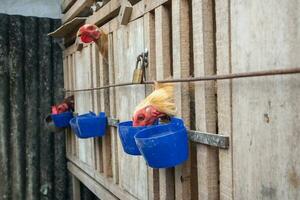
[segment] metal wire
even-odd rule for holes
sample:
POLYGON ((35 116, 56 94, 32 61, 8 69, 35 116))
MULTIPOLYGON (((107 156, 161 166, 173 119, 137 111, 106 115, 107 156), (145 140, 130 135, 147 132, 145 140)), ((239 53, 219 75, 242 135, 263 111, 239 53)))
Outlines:
MULTIPOLYGON (((272 76, 277 75, 293 74, 300 73, 300 68, 292 68, 288 69, 284 69, 268 70, 264 71, 248 72, 229 74, 223 75, 213 75, 196 77, 186 78, 177 79, 163 80, 156 81, 157 82, 160 83, 166 83, 187 82, 206 81, 215 80, 234 79, 250 77, 272 76)), ((65 92, 74 92, 91 91, 104 89, 113 87, 117 87, 133 85, 154 84, 155 82, 155 81, 148 81, 144 81, 144 82, 140 84, 132 83, 132 82, 116 84, 108 85, 99 87, 82 89, 70 90, 65 90, 65 92)))

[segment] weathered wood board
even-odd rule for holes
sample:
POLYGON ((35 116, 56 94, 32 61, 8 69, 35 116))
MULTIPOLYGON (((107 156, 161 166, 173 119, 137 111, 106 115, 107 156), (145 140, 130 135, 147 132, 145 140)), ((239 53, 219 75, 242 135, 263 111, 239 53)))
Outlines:
MULTIPOLYGON (((201 1, 195 0, 192 2, 193 40, 194 76, 203 76, 215 74, 215 54, 214 49, 213 6, 213 0, 203 0, 201 1)), ((206 145, 197 144, 197 163, 192 163, 197 170, 198 182, 198 199, 216 200, 219 199, 219 187, 218 180, 219 182, 218 152, 217 148, 210 147, 206 145)), ((212 133, 216 133, 217 129, 216 99, 215 90, 215 81, 209 81, 207 82, 195 82, 195 128, 200 131, 212 133)))
MULTIPOLYGON (((221 199, 300 199, 300 165, 299 160, 300 154, 299 119, 300 79, 299 75, 287 75, 285 76, 250 78, 232 81, 231 85, 220 81, 223 89, 218 107, 222 109, 222 116, 219 120, 230 118, 229 124, 220 126, 218 131, 231 134, 232 138, 232 148, 227 152, 220 153, 220 160, 221 174, 228 172, 230 174, 221 176, 221 184, 232 183, 229 188, 221 187, 221 199), (228 113, 223 112, 228 109, 231 103, 231 108, 228 113)), ((299 1, 260 1, 256 0, 249 2, 243 1, 220 2, 219 9, 227 9, 227 12, 219 12, 226 15, 218 17, 217 30, 227 33, 230 27, 230 41, 221 37, 217 37, 217 48, 220 52, 219 56, 218 71, 223 73, 228 71, 233 73, 295 67, 300 65, 300 36, 299 32, 300 22, 300 14, 298 9, 300 5, 299 1), (226 18, 230 9, 230 23, 226 18)))
MULTIPOLYGON (((144 51, 144 41, 143 18, 141 18, 133 22, 132 22, 113 33, 114 49, 115 82, 115 83, 130 82, 132 79, 132 75, 135 68, 136 57, 142 52, 144 51)), ((120 187, 127 191, 139 199, 148 199, 147 186, 147 168, 145 162, 141 156, 132 156, 125 154, 119 140, 118 152, 119 162, 119 181, 120 187)), ((117 118, 121 121, 127 121, 132 119, 132 113, 135 107, 145 96, 145 86, 127 86, 120 88, 116 88, 116 108, 117 118)))
MULTIPOLYGON (((76 51, 74 55, 75 57, 75 65, 73 66, 75 69, 75 89, 85 88, 89 88, 92 86, 91 67, 91 45, 85 47, 82 51, 76 51)), ((93 154, 94 148, 94 144, 93 139, 78 139, 79 159, 91 166, 95 166, 94 152, 93 154)), ((75 112, 79 114, 83 114, 93 110, 92 101, 92 92, 88 91, 89 92, 85 92, 75 93, 75 112)))

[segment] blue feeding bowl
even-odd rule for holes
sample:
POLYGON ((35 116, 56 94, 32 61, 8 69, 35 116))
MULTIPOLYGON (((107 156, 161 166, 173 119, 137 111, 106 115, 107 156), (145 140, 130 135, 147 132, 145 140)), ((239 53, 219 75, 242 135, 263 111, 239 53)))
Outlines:
POLYGON ((102 112, 97 116, 95 113, 91 112, 86 114, 80 115, 72 119, 70 122, 71 127, 75 134, 80 138, 85 138, 98 137, 103 136, 106 132, 107 122, 107 118, 104 112, 102 112))
POLYGON ((51 114, 51 117, 56 127, 60 128, 64 128, 69 126, 69 122, 73 117, 73 113, 69 111, 66 111, 68 112, 64 112, 59 114, 51 114))
POLYGON ((177 118, 172 118, 170 123, 166 124, 155 125, 140 131, 135 135, 135 140, 137 145, 139 149, 146 161, 149 166, 153 168, 166 168, 173 167, 177 165, 182 163, 188 159, 188 142, 187 131, 182 120, 177 118))
POLYGON ((133 127, 133 122, 131 121, 125 121, 127 122, 123 122, 119 123, 118 128, 118 130, 122 145, 124 150, 127 154, 134 155, 141 155, 141 154, 136 144, 134 137, 137 133, 138 132, 142 130, 147 128, 147 126, 133 127))

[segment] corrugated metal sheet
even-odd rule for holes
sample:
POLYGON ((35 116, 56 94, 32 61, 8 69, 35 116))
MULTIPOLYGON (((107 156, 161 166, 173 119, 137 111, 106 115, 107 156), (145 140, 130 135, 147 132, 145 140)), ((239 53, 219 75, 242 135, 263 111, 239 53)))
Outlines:
POLYGON ((65 148, 65 136, 63 132, 54 134, 46 130, 43 123, 43 119, 50 110, 50 106, 55 102, 61 101, 63 97, 63 76, 62 55, 59 46, 46 34, 52 31, 60 25, 60 21, 51 19, 30 17, 12 16, 1 14, 0 17, 0 175, 1 179, 0 184, 0 199, 32 200, 39 199, 69 199, 68 191, 68 176, 66 167, 65 148))

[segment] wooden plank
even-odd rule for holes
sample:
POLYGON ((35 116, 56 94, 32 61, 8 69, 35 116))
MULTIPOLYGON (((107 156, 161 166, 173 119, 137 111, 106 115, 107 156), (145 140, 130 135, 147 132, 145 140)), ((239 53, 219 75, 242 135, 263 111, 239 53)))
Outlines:
MULTIPOLYGON (((103 169, 105 176, 111 177, 112 175, 112 156, 111 141, 111 137, 110 130, 108 129, 106 134, 102 137, 102 141, 103 145, 102 144, 103 162, 103 169)), ((101 54, 99 54, 99 64, 100 68, 99 73, 100 77, 99 78, 100 82, 100 86, 108 85, 109 83, 108 63, 107 62, 101 54)), ((101 107, 100 106, 101 111, 106 113, 107 115, 110 113, 109 96, 109 88, 100 91, 100 95, 101 107)))
MULTIPOLYGON (((112 162, 112 168, 113 180, 115 184, 119 183, 119 175, 118 148, 118 136, 117 129, 114 127, 110 127, 111 141, 112 162)), ((109 80, 109 84, 114 84, 115 82, 115 76, 114 55, 114 38, 112 33, 111 32, 108 36, 108 62, 109 80)), ((116 117, 116 101, 115 89, 110 87, 109 91, 110 111, 110 117, 116 117)))
POLYGON ((67 22, 59 27, 59 28, 52 32, 48 33, 48 36, 56 37, 61 38, 65 37, 73 32, 77 32, 76 28, 77 29, 84 23, 87 18, 85 17, 77 17, 71 20, 72 21, 67 22))
MULTIPOLYGON (((69 78, 68 61, 69 58, 68 57, 64 57, 63 60, 63 69, 64 83, 64 87, 65 89, 69 89, 69 78)), ((67 129, 66 131, 65 129, 66 138, 65 136, 66 142, 66 154, 71 154, 71 135, 69 135, 73 133, 70 133, 69 129, 67 129)))
POLYGON ((93 4, 94 0, 77 0, 73 6, 63 15, 62 19, 62 23, 64 23, 71 20, 77 16, 83 11, 86 9, 90 9, 88 8, 93 4))
MULTIPOLYGON (((150 13, 146 13, 144 17, 144 42, 145 46, 148 50, 148 66, 145 71, 146 75, 146 80, 152 80, 156 79, 155 49, 155 18, 154 14, 150 13)), ((148 167, 148 199, 155 199, 153 200, 159 199, 159 170, 148 167)), ((149 95, 153 90, 152 86, 148 85, 146 85, 146 95, 149 95)))
POLYGON ((72 191, 73 199, 76 200, 81 200, 80 187, 80 182, 73 174, 72 179, 72 191))
MULTIPOLYGON (((76 73, 75 58, 75 54, 71 54, 70 58, 69 67, 70 78, 69 79, 70 83, 70 87, 71 89, 75 89, 76 79, 76 73)), ((78 140, 74 133, 71 134, 72 140, 72 155, 78 156, 79 153, 78 148, 78 140)), ((76 95, 78 94, 74 94, 74 99, 75 103, 74 108, 76 104, 76 95)))
POLYGON ((170 13, 168 9, 164 6, 161 6, 155 9, 155 29, 156 51, 156 56, 157 76, 157 80, 162 80, 168 78, 170 78, 171 74, 171 36, 170 13))
POLYGON ((113 194, 120 199, 125 200, 137 200, 137 199, 126 191, 121 189, 118 185, 114 183, 113 179, 109 177, 106 177, 102 174, 104 173, 100 173, 75 157, 68 157, 69 160, 75 165, 83 171, 89 176, 100 184, 113 194))
POLYGON ((121 0, 111 0, 105 5, 93 14, 92 16, 88 17, 87 21, 86 22, 87 24, 91 24, 102 25, 109 21, 111 19, 117 16, 121 6, 121 0))
POLYGON ((63 0, 61 4, 61 9, 62 13, 66 13, 70 8, 76 1, 77 0, 63 0))
MULTIPOLYGON (((111 19, 117 16, 121 6, 121 0, 112 0, 104 6, 87 19, 86 23, 101 25, 105 24, 107 22, 111 19)), ((141 17, 147 13, 164 4, 168 2, 170 0, 158 0, 154 1, 148 0, 142 0, 133 6, 133 8, 132 13, 129 21, 133 21, 141 17)), ((117 20, 119 23, 118 19, 117 20)))
MULTIPOLYGON (((194 73, 195 77, 200 76, 211 75, 215 74, 215 63, 214 40, 214 21, 213 0, 205 0, 199 1, 193 0, 192 5, 193 33, 194 73)), ((198 190, 198 199, 216 200, 219 199, 219 177, 218 170, 219 172, 218 163, 218 149, 203 145, 197 145, 197 158, 198 190)), ((215 82, 211 81, 207 82, 201 82, 195 83, 195 108, 196 130, 207 132, 216 133, 217 129, 216 107, 215 82)))
MULTIPOLYGON (((162 80, 166 78, 170 78, 171 74, 171 36, 170 11, 164 6, 160 6, 155 9, 155 37, 156 69, 156 80, 162 80)), ((175 199, 174 169, 170 168, 171 169, 159 169, 159 198, 163 200, 168 200, 175 199)))
MULTIPOLYGON (((190 38, 188 33, 190 29, 189 14, 189 4, 187 0, 172 0, 172 27, 173 61, 173 74, 174 78, 185 78, 189 77, 190 73, 190 38)), ((192 195, 191 184, 190 175, 191 177, 191 169, 190 157, 189 160, 183 164, 175 168, 175 199, 190 199, 192 195)), ((176 85, 175 98, 178 110, 178 114, 184 121, 187 128, 191 127, 190 126, 190 100, 189 83, 180 83, 176 85)))
MULTIPOLYGON (((121 83, 131 81, 133 72, 135 68, 135 64, 137 55, 144 51, 144 42, 143 19, 141 18, 122 27, 115 32, 114 33, 114 47, 115 55, 114 53, 115 73, 115 83, 121 83)), ((118 153, 119 159, 119 181, 121 188, 122 188, 139 199, 148 199, 147 170, 145 162, 141 156, 130 156, 124 153, 121 145, 119 141, 118 153)), ((119 88, 115 88, 116 92, 116 111, 119 115, 115 116, 122 121, 132 120, 132 113, 135 107, 145 96, 145 88, 142 84, 137 86, 130 86, 119 88)))
MULTIPOLYGON (((75 62, 76 60, 75 66, 76 70, 75 75, 76 80, 75 87, 77 89, 91 87, 91 63, 92 65, 91 56, 91 45, 86 47, 80 52, 75 52, 75 62)), ((83 162, 85 162, 91 166, 94 166, 94 152, 93 154, 94 146, 93 139, 78 139, 78 143, 79 157, 83 162)), ((75 112, 82 114, 86 113, 92 110, 92 92, 88 91, 89 92, 82 92, 75 95, 75 112)))
MULTIPOLYGON (((99 59, 100 55, 99 51, 94 42, 92 45, 92 58, 91 58, 93 65, 92 78, 94 87, 99 87, 100 85, 100 63, 99 59)), ((95 150, 94 148, 95 160, 95 169, 99 171, 99 172, 103 172, 103 165, 102 142, 102 138, 94 138, 94 144, 95 150)), ((101 109, 100 91, 98 90, 92 92, 93 104, 93 109, 95 113, 99 113, 101 109)))
MULTIPOLYGON (((217 70, 217 74, 231 74, 231 60, 230 56, 231 52, 230 37, 230 1, 225 1, 215 0, 216 26, 216 40, 217 70)), ((224 80, 220 81, 217 81, 217 96, 218 108, 217 106, 218 114, 218 131, 231 138, 232 140, 232 119, 231 108, 232 104, 231 95, 231 80, 224 80)), ((233 193, 232 152, 232 145, 231 145, 228 150, 219 150, 219 154, 220 192, 220 200, 229 200, 233 199, 233 193)), ((230 145, 232 142, 230 140, 230 145)))
MULTIPOLYGON (((232 156, 234 199, 300 199, 300 136, 300 125, 299 120, 300 78, 299 74, 294 75, 262 77, 234 80, 232 82, 232 156)), ((292 19, 300 19, 299 7, 300 1, 285 1, 271 2, 254 0, 250 3, 230 1, 230 15, 231 51, 232 73, 289 68, 300 65, 300 36, 299 31, 300 21, 292 19)))
POLYGON ((119 15, 119 20, 121 25, 127 25, 129 22, 133 7, 132 9, 132 7, 131 3, 127 0, 125 1, 123 1, 121 7, 119 15))
POLYGON ((89 188, 89 190, 95 194, 98 198, 103 199, 117 199, 115 200, 119 199, 116 197, 111 193, 107 190, 100 184, 86 174, 79 168, 70 162, 68 162, 68 170, 75 176, 85 185, 89 188))

